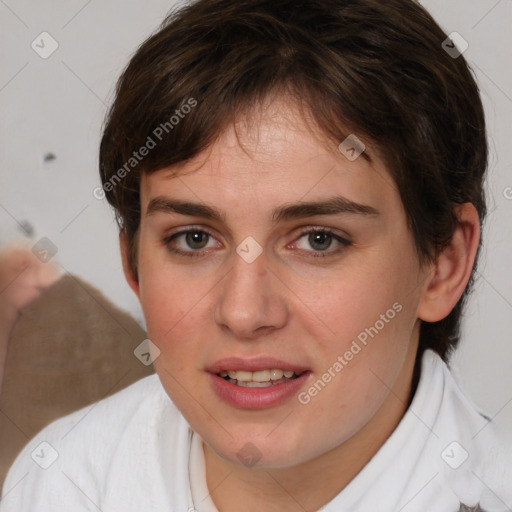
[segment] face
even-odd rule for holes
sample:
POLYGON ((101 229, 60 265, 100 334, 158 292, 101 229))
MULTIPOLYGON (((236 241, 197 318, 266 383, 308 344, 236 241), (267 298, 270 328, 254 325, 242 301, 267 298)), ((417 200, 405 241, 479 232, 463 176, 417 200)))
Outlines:
POLYGON ((361 156, 352 160, 321 136, 286 100, 273 100, 266 108, 225 132, 210 149, 182 166, 159 170, 141 180, 141 217, 138 259, 139 283, 135 286, 146 318, 148 336, 161 352, 153 364, 169 396, 212 451, 234 465, 253 451, 262 467, 283 468, 301 464, 334 450, 372 423, 395 399, 389 390, 408 387, 415 355, 422 274, 399 195, 382 161, 367 149, 371 162, 361 156))

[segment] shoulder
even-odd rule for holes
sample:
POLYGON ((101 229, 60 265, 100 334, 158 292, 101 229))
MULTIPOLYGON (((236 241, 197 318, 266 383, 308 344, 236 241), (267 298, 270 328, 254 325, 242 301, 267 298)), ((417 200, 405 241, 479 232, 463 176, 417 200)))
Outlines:
POLYGON ((31 440, 17 457, 4 483, 0 511, 46 510, 50 503, 57 509, 64 503, 78 510, 89 510, 90 503, 102 503, 108 482, 115 486, 124 468, 128 473, 130 465, 141 465, 141 460, 152 460, 158 456, 162 429, 172 438, 182 438, 189 427, 164 390, 157 375, 152 375, 138 381, 108 398, 102 400, 55 421, 46 427, 31 440))
POLYGON ((492 436, 486 446, 485 453, 479 472, 476 476, 483 483, 483 491, 481 503, 482 509, 490 512, 506 510, 512 509, 512 438, 508 435, 493 428, 492 436))
MULTIPOLYGON (((505 505, 512 508, 512 439, 510 435, 500 430, 491 417, 479 408, 460 386, 448 365, 437 356, 438 361, 434 363, 443 374, 443 401, 437 422, 438 434, 443 443, 447 445, 441 454, 444 462, 448 461, 445 467, 447 482, 462 481, 469 490, 468 495, 478 495, 481 508, 487 512, 501 511, 505 505)), ((454 489, 460 486, 454 483, 454 489)))
POLYGON ((47 426, 32 439, 22 453, 27 451, 37 443, 43 440, 53 440, 58 446, 65 447, 72 446, 76 448, 81 447, 85 450, 92 445, 104 445, 107 450, 112 447, 110 442, 128 432, 142 421, 147 425, 154 419, 163 408, 175 408, 163 389, 156 374, 144 378, 136 382, 107 398, 103 399, 56 420, 47 426))

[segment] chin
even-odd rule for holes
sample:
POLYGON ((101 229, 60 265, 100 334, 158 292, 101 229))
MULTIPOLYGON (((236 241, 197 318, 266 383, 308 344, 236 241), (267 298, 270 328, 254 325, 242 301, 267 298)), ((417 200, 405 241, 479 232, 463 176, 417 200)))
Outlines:
POLYGON ((263 433, 259 430, 248 433, 233 435, 228 444, 215 442, 203 437, 210 447, 218 456, 232 464, 242 467, 261 469, 283 469, 296 466, 307 461, 316 455, 309 456, 302 447, 308 442, 300 442, 292 437, 288 431, 283 430, 280 436, 268 433, 273 431, 266 426, 263 433))

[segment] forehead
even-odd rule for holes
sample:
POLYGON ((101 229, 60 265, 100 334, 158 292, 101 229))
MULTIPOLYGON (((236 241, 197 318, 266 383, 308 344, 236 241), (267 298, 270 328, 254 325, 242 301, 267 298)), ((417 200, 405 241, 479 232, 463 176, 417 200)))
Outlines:
POLYGON ((168 194, 206 203, 215 202, 223 206, 238 206, 242 211, 252 204, 277 205, 287 201, 312 200, 334 194, 342 195, 355 202, 380 205, 387 203, 391 206, 399 199, 392 179, 383 162, 374 150, 367 146, 363 154, 354 159, 347 158, 347 153, 339 150, 339 142, 328 139, 319 129, 310 115, 298 108, 296 104, 286 99, 277 98, 241 117, 225 129, 211 146, 189 161, 143 176, 141 183, 141 196, 143 212, 153 197, 168 194))

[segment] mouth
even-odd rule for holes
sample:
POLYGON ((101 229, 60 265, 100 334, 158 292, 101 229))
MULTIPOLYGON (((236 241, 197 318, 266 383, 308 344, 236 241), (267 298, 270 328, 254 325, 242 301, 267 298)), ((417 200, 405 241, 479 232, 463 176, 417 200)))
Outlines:
POLYGON ((308 381, 312 372, 305 366, 301 366, 271 357, 247 358, 231 357, 220 360, 206 369, 210 376, 210 383, 215 394, 223 401, 234 407, 244 409, 260 409, 277 406, 286 403, 296 395, 308 381))
POLYGON ((255 371, 254 372, 243 370, 223 370, 217 373, 218 376, 231 384, 238 386, 250 388, 264 388, 286 383, 299 377, 303 372, 295 372, 294 370, 286 369, 287 370, 273 368, 255 371))

